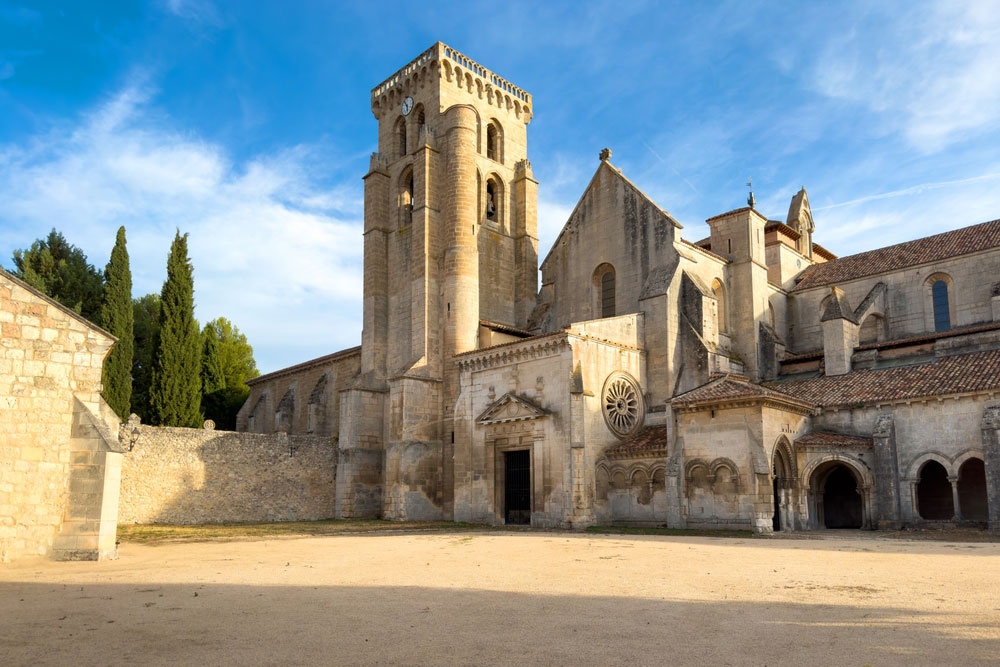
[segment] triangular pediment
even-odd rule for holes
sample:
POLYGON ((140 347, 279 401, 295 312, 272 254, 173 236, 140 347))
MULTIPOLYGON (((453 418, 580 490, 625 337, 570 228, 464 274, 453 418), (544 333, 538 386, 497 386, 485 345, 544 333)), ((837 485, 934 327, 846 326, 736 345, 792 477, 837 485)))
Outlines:
POLYGON ((477 419, 477 423, 486 425, 534 419, 547 416, 548 412, 525 398, 519 397, 511 393, 506 393, 487 407, 477 419))

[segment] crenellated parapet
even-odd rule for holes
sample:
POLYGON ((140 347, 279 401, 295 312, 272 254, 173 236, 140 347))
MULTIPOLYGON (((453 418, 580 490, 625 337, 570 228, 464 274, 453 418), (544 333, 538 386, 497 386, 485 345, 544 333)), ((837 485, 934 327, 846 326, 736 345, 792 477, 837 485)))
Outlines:
POLYGON ((455 89, 464 91, 489 106, 512 115, 526 124, 530 122, 532 115, 532 99, 530 94, 452 48, 439 41, 377 86, 371 90, 371 109, 376 118, 380 119, 385 109, 395 109, 405 97, 424 87, 430 81, 440 79, 443 84, 450 84, 455 89))

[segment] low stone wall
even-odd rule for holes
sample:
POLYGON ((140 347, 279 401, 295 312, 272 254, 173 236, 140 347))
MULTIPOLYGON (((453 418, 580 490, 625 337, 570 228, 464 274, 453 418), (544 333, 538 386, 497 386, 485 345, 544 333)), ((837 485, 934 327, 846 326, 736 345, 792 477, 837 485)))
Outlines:
POLYGON ((283 433, 255 434, 196 429, 140 426, 133 448, 123 455, 119 523, 173 523, 180 524, 314 520, 334 517, 337 449, 334 439, 309 436, 289 436, 283 433))

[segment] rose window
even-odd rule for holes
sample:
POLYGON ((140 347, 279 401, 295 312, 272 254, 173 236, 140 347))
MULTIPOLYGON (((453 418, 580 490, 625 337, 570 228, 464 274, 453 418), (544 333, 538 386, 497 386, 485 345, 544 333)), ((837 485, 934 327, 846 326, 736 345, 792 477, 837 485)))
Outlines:
POLYGON ((628 374, 621 372, 611 374, 605 383, 602 395, 602 402, 603 414, 607 425, 612 432, 621 439, 630 435, 642 425, 645 411, 643 397, 637 382, 628 374))

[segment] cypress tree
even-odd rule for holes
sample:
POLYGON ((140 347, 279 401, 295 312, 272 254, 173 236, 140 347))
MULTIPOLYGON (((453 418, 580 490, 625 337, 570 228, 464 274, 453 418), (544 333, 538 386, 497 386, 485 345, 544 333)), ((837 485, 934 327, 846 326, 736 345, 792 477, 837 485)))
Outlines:
POLYGON ((100 311, 100 324, 110 333, 117 337, 118 341, 106 359, 102 371, 103 395, 109 405, 122 420, 127 419, 130 409, 132 386, 132 371, 134 351, 134 318, 131 292, 132 282, 124 225, 118 229, 116 241, 104 274, 104 298, 100 311))
POLYGON ((150 293, 133 301, 134 325, 134 339, 135 343, 132 373, 132 411, 141 417, 143 423, 154 423, 150 406, 150 393, 154 363, 157 354, 159 334, 160 306, 160 294, 150 293))
POLYGON ((219 350, 219 345, 214 328, 207 324, 202 333, 203 344, 202 365, 202 382, 203 396, 225 388, 226 380, 223 370, 219 350))
POLYGON ((198 427, 202 419, 200 408, 201 396, 201 364, 202 342, 198 325, 194 317, 193 269, 188 258, 186 234, 181 235, 179 229, 172 244, 167 264, 167 278, 161 293, 159 345, 154 363, 150 400, 150 406, 154 424, 167 426, 198 427))

